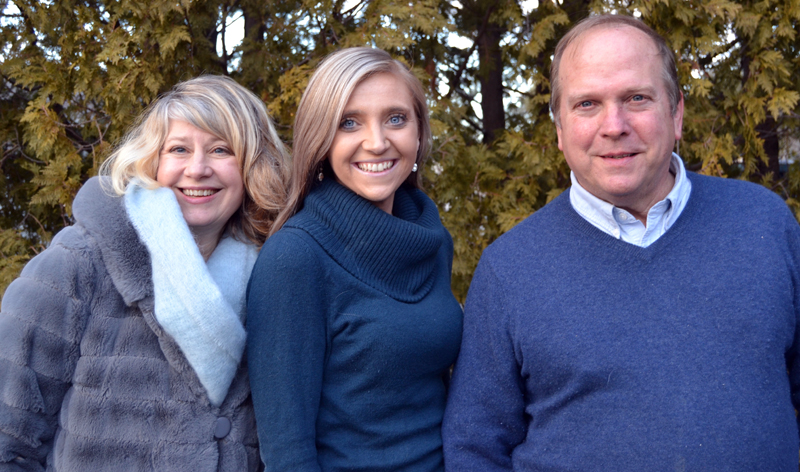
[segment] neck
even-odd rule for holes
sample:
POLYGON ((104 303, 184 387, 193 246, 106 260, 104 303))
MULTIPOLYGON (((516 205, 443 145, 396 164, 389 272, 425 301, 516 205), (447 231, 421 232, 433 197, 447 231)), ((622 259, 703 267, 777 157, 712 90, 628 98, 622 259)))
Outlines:
POLYGON ((629 205, 623 202, 617 203, 611 201, 612 204, 627 211, 647 227, 647 218, 649 211, 654 205, 667 197, 674 186, 676 178, 674 173, 670 168, 667 178, 662 182, 661 187, 658 191, 654 193, 654 197, 648 200, 642 201, 637 201, 633 202, 629 205))
POLYGON ((218 244, 222 234, 220 233, 199 234, 193 231, 192 234, 200 252, 204 260, 207 262, 209 258, 216 248, 218 244))

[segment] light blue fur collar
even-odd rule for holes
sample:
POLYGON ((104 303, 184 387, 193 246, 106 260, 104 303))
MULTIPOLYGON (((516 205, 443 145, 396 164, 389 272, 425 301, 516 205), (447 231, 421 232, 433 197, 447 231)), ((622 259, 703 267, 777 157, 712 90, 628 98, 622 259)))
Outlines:
POLYGON ((245 313, 245 290, 257 253, 256 247, 228 237, 222 239, 206 263, 203 259, 182 214, 174 193, 168 188, 147 190, 131 182, 124 197, 126 211, 138 235, 148 249, 151 259, 154 294, 155 318, 163 328, 177 343, 205 389, 212 404, 218 407, 223 402, 242 357, 246 335, 243 325, 245 313))

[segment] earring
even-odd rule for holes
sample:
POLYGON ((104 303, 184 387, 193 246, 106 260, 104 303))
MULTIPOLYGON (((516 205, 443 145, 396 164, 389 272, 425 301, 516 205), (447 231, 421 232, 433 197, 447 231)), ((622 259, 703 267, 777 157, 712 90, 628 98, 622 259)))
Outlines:
POLYGON ((318 179, 319 182, 323 181, 324 177, 323 167, 321 165, 319 168, 318 179))
POLYGON ((412 168, 412 173, 417 171, 418 170, 418 166, 415 162, 412 168))

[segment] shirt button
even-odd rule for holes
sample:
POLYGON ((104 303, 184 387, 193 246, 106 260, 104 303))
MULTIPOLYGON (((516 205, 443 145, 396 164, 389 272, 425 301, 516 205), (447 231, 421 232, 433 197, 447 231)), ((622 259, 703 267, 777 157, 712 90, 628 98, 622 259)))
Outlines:
POLYGON ((231 430, 231 423, 229 419, 225 417, 218 417, 215 424, 214 433, 214 438, 218 440, 225 438, 229 434, 231 430))
POLYGON ((628 219, 628 215, 624 213, 621 213, 620 215, 620 219, 624 221, 627 221, 628 219))

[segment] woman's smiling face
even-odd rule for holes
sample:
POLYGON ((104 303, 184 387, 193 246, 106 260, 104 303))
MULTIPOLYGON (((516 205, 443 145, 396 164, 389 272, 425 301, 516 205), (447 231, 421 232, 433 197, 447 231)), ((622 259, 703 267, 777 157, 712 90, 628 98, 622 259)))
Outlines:
POLYGON ((156 179, 163 187, 170 188, 175 194, 185 220, 196 238, 214 240, 219 237, 231 217, 241 205, 244 197, 244 186, 239 162, 227 142, 184 121, 171 120, 169 126, 168 135, 161 149, 156 179))
POLYGON ((388 213, 392 213, 394 193, 410 174, 415 163, 419 146, 418 119, 415 112, 412 96, 402 79, 390 73, 379 73, 369 77, 357 85, 348 100, 328 154, 329 162, 338 182, 388 213))

